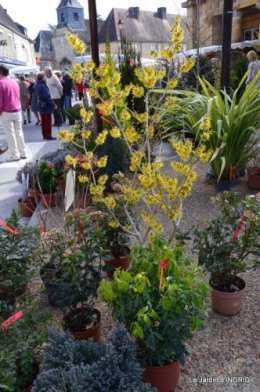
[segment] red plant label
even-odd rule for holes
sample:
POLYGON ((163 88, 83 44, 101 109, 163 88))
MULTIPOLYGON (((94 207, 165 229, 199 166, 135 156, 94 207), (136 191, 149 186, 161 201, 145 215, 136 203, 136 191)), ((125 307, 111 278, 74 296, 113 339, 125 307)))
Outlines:
POLYGON ((23 316, 23 312, 21 311, 18 312, 9 318, 3 323, 1 324, 1 328, 4 329, 8 328, 11 324, 15 322, 23 316))
POLYGON ((19 232, 16 230, 10 227, 2 221, 0 221, 0 226, 1 226, 12 234, 15 235, 19 235, 19 232))

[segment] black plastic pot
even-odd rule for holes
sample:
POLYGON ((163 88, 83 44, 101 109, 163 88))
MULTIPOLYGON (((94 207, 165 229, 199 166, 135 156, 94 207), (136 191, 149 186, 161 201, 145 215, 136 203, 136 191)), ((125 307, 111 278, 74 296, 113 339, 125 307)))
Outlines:
POLYGON ((55 273, 54 271, 55 267, 50 265, 51 264, 47 264, 40 269, 40 276, 44 285, 47 296, 49 301, 52 306, 57 307, 59 306, 59 302, 62 298, 62 295, 63 291, 59 285, 55 282, 55 273))
POLYGON ((229 191, 233 188, 239 185, 239 178, 237 178, 234 180, 218 180, 213 177, 212 178, 214 189, 216 194, 226 192, 224 191, 229 191))

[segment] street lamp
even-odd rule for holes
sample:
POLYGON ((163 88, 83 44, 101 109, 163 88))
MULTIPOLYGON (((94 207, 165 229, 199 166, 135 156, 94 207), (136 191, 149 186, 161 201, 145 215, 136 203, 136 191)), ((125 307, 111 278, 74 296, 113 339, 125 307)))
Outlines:
POLYGON ((120 33, 121 49, 121 54, 123 54, 123 38, 122 31, 124 27, 124 24, 122 20, 121 21, 121 17, 118 22, 118 28, 120 33))

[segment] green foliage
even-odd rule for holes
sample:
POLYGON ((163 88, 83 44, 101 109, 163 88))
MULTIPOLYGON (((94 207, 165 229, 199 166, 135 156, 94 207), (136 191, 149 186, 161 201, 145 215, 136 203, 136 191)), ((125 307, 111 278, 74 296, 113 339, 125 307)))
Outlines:
MULTIPOLYGON (((236 90, 248 69, 248 61, 245 53, 240 53, 240 51, 238 55, 238 53, 234 53, 231 60, 231 74, 230 83, 233 90, 236 90)), ((238 101, 241 97, 246 87, 244 83, 239 90, 238 94, 237 95, 237 99, 238 101)))
POLYGON ((230 287, 234 278, 238 273, 244 272, 251 268, 255 268, 259 266, 260 247, 260 219, 259 214, 260 202, 255 196, 247 196, 245 200, 241 200, 241 196, 238 193, 226 192, 215 198, 213 200, 217 208, 217 215, 209 221, 202 227, 194 228, 192 232, 194 236, 194 250, 198 255, 198 259, 199 265, 203 266, 211 274, 211 284, 221 287, 228 283, 230 287), (238 236, 234 236, 235 231, 241 224, 241 231, 238 236))
POLYGON ((56 292, 55 303, 66 313, 69 311, 76 310, 78 307, 85 308, 84 313, 79 313, 69 325, 83 331, 86 325, 86 320, 93 319, 94 309, 94 301, 97 297, 97 289, 101 280, 102 260, 106 258, 105 233, 100 230, 95 223, 96 213, 90 214, 83 213, 79 209, 74 212, 67 215, 65 227, 63 231, 53 229, 43 235, 42 242, 42 246, 37 256, 45 261, 47 267, 42 277, 44 282, 47 287, 49 282, 56 284, 56 292))
POLYGON ((138 342, 140 359, 150 365, 164 365, 178 358, 183 365, 184 362, 184 354, 187 354, 185 347, 185 341, 192 338, 192 331, 202 327, 203 300, 207 296, 208 284, 202 281, 200 268, 191 263, 189 259, 184 256, 182 246, 178 245, 173 250, 164 239, 154 237, 149 247, 134 247, 131 252, 132 267, 129 272, 117 270, 114 274, 114 282, 109 282, 103 279, 98 290, 102 298, 112 309, 113 318, 124 324, 127 330, 134 335, 138 342), (170 259, 164 271, 161 291, 160 287, 160 263, 170 259))
POLYGON ((201 87, 198 83, 198 78, 203 78, 205 79, 212 84, 214 84, 214 74, 212 69, 212 65, 210 61, 207 57, 203 55, 199 55, 199 72, 198 74, 197 65, 197 56, 196 58, 194 67, 185 75, 184 80, 181 84, 181 88, 185 89, 186 90, 197 90, 197 86, 199 85, 199 91, 201 91, 201 87))
POLYGON ((40 361, 40 357, 42 346, 47 340, 48 335, 47 330, 47 322, 51 319, 49 315, 39 311, 37 303, 29 301, 23 304, 22 309, 23 313, 23 317, 11 325, 6 329, 0 331, 0 391, 21 392, 32 383, 38 371, 38 364, 40 361))
POLYGON ((38 176, 39 180, 39 185, 41 193, 46 194, 50 194, 56 192, 57 188, 57 184, 55 178, 56 178, 58 174, 55 168, 54 163, 50 163, 44 161, 40 163, 38 176))
POLYGON ((118 172, 125 173, 125 149, 123 140, 119 138, 114 138, 108 133, 105 143, 101 146, 100 153, 100 157, 108 156, 107 164, 105 168, 100 168, 100 174, 102 175, 106 174, 108 177, 106 184, 106 190, 112 192, 111 183, 113 180, 113 175, 120 173, 118 172))
POLYGON ((7 225, 19 232, 19 235, 14 235, 7 230, 0 226, 0 285, 14 292, 23 288, 30 280, 33 274, 32 265, 34 264, 34 260, 32 256, 33 251, 38 247, 39 237, 39 230, 35 228, 23 226, 19 223, 20 214, 15 210, 13 210, 10 216, 6 221, 7 225))

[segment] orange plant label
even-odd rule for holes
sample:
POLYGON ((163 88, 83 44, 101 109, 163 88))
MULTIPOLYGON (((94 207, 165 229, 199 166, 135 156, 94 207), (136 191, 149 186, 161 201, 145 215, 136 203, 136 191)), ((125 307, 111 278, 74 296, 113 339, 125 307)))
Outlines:
POLYGON ((3 323, 1 325, 1 329, 5 329, 7 328, 13 323, 19 319, 23 316, 23 313, 24 312, 20 311, 18 312, 9 318, 3 323))

